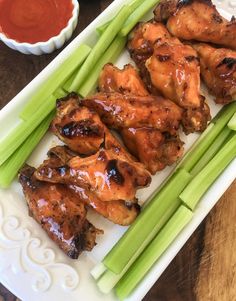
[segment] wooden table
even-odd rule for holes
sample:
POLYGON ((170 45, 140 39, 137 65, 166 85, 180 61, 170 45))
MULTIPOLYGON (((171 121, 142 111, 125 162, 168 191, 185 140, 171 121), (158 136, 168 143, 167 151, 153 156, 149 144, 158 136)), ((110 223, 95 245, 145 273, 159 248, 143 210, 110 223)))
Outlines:
MULTIPOLYGON (((198 228, 145 298, 144 301, 192 301, 196 300, 205 301, 236 301, 236 221, 236 180, 221 199, 205 220, 198 228)), ((27 84, 57 55, 59 51, 49 55, 44 55, 39 57, 23 55, 8 48, 0 42, 0 108, 6 104, 27 84)), ((80 0, 81 8, 81 12, 78 26, 73 36, 75 36, 89 24, 112 0, 88 0, 84 1, 80 0)), ((2 286, 0 286, 0 300, 12 301, 17 299, 13 295, 2 286)))

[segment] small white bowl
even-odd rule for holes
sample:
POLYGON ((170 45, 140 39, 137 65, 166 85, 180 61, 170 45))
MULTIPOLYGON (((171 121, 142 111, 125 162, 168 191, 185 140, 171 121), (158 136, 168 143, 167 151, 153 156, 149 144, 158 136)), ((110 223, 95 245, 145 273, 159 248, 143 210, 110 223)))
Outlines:
POLYGON ((60 33, 58 35, 51 38, 47 41, 43 42, 39 42, 32 44, 24 42, 25 43, 18 42, 5 36, 3 33, 0 33, 0 40, 4 43, 9 47, 22 53, 27 54, 42 55, 40 54, 50 53, 62 47, 67 40, 69 40, 78 22, 79 9, 79 5, 77 0, 71 0, 74 8, 73 7, 72 16, 68 22, 66 27, 62 29, 60 33))

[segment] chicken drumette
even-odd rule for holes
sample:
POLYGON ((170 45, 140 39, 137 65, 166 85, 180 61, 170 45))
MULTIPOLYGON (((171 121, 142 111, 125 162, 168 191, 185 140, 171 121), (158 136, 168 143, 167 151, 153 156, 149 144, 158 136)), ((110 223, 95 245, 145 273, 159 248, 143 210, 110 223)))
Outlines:
MULTIPOLYGON (((167 133, 163 133, 154 128, 146 127, 142 127, 140 128, 123 128, 120 132, 124 142, 130 152, 134 155, 146 166, 149 171, 153 174, 169 165, 173 164, 182 155, 183 151, 182 143, 177 135, 175 136, 171 136, 167 133)), ((121 70, 111 64, 106 64, 101 73, 99 83, 99 90, 103 92, 121 92, 125 94, 144 96, 148 95, 148 93, 136 69, 132 65, 127 65, 121 70)))
POLYGON ((186 133, 197 131, 204 131, 210 118, 209 106, 205 103, 204 98, 200 93, 200 67, 196 52, 191 46, 182 44, 177 38, 171 36, 163 24, 154 22, 149 22, 140 25, 134 31, 132 38, 128 44, 128 48, 132 57, 141 69, 141 72, 150 91, 154 94, 161 94, 170 99, 184 109, 182 120, 183 128, 186 133), (140 59, 140 50, 147 54, 140 59))
POLYGON ((189 0, 185 1, 181 0, 162 0, 157 6, 154 12, 155 16, 155 20, 159 22, 162 21, 166 22, 166 25, 171 34, 181 39, 188 40, 195 40, 205 42, 209 42, 225 46, 236 50, 236 23, 234 18, 230 21, 229 21, 222 17, 216 9, 215 5, 212 4, 211 0, 189 0))
POLYGON ((42 182, 37 180, 34 175, 35 169, 29 166, 25 166, 20 172, 19 176, 19 180, 23 188, 23 191, 26 198, 30 214, 43 228, 51 239, 56 242, 61 249, 71 258, 76 259, 83 250, 92 250, 96 243, 95 244, 96 235, 102 233, 102 231, 95 228, 86 218, 87 210, 86 212, 85 204, 79 199, 77 194, 64 185, 42 182))
POLYGON ((236 96, 236 51, 231 50, 224 48, 216 48, 207 44, 203 43, 195 44, 193 46, 198 53, 200 59, 201 73, 203 79, 212 94, 216 96, 216 102, 224 104, 235 100, 236 96))

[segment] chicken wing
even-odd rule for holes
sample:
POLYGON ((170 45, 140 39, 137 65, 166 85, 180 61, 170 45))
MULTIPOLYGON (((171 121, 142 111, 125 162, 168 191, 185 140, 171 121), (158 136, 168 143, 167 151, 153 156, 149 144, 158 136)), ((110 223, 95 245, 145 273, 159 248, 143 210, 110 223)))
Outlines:
MULTIPOLYGON (((173 164, 183 154, 183 144, 178 137, 169 136, 160 132, 159 130, 151 128, 125 128, 120 131, 120 133, 125 144, 129 151, 139 159, 152 174, 154 174, 158 171, 164 169, 168 165, 173 164)), ((124 94, 129 93, 135 95, 144 96, 148 95, 147 90, 143 88, 143 83, 135 68, 130 65, 126 65, 123 70, 121 70, 111 64, 107 64, 103 69, 100 78, 99 87, 100 91, 107 92, 124 92, 124 94)))
POLYGON ((97 93, 96 95, 90 96, 82 101, 83 105, 93 109, 98 113, 104 123, 115 129, 149 127, 157 129, 163 132, 168 132, 174 135, 179 127, 182 116, 182 109, 172 102, 161 97, 155 96, 139 96, 117 93, 97 93))
POLYGON ((203 79, 212 94, 216 96, 216 102, 224 104, 235 100, 236 96, 236 51, 231 50, 224 48, 216 48, 207 44, 203 43, 195 44, 194 43, 194 47, 197 51, 200 59, 201 73, 203 79))
POLYGON ((99 78, 99 90, 102 92, 119 92, 125 94, 130 93, 128 94, 133 94, 137 96, 148 96, 149 94, 144 84, 139 76, 138 72, 133 66, 129 64, 125 65, 122 70, 116 67, 112 64, 106 64, 103 68, 99 78))
MULTIPOLYGON (((68 185, 68 188, 72 189, 78 196, 80 200, 100 214, 111 221, 117 224, 124 225, 128 225, 132 223, 140 212, 140 206, 136 203, 130 202, 126 202, 119 200, 105 202, 98 198, 94 192, 89 189, 83 188, 77 185, 68 185)), ((51 170, 53 174, 53 182, 60 182, 63 181, 59 178, 54 177, 57 175, 54 170, 59 170, 68 163, 69 160, 76 156, 76 154, 70 151, 69 147, 63 146, 58 146, 51 149, 48 153, 48 159, 44 161, 43 165, 47 173, 47 177, 51 170)), ((45 177, 42 179, 52 181, 46 177, 45 177)), ((43 176, 41 174, 41 179, 43 176)))
POLYGON ((26 198, 30 213, 46 232, 51 239, 56 242, 59 247, 71 258, 76 259, 83 250, 92 250, 96 243, 95 244, 96 235, 102 233, 102 231, 95 228, 86 218, 87 213, 84 203, 80 201, 76 193, 65 186, 60 184, 54 184, 38 181, 34 175, 35 169, 29 166, 25 166, 20 172, 19 176, 19 180, 23 188, 23 191, 26 198))
POLYGON ((230 21, 229 21, 222 17, 216 9, 215 5, 212 4, 211 0, 162 0, 157 6, 154 12, 156 21, 167 21, 166 25, 171 34, 181 39, 188 40, 195 40, 205 42, 209 42, 225 46, 236 50, 236 22, 234 18, 230 21))
POLYGON ((166 166, 171 165, 177 161, 181 157, 183 153, 183 143, 178 136, 171 136, 166 133, 161 133, 160 131, 150 128, 128 128, 121 131, 122 138, 124 139, 125 144, 131 153, 140 159, 140 160, 152 174, 165 168, 166 166))
POLYGON ((75 151, 81 154, 88 155, 96 153, 104 140, 105 131, 104 126, 99 117, 95 112, 79 105, 79 100, 78 96, 74 92, 66 97, 58 100, 57 103, 57 113, 51 124, 51 129, 53 133, 59 137, 62 141, 68 145, 70 149, 75 151))
POLYGON ((168 31, 165 26, 161 23, 151 21, 144 23, 139 23, 135 28, 131 34, 131 37, 128 43, 127 47, 131 57, 139 68, 142 69, 145 64, 146 60, 153 54, 153 47, 156 41, 160 41, 165 42, 165 40, 171 37, 168 31))
POLYGON ((137 203, 129 202, 125 202, 121 200, 118 200, 106 202, 101 201, 98 197, 96 197, 94 193, 90 191, 74 185, 70 185, 69 188, 76 192, 79 196, 82 201, 95 211, 112 222, 124 226, 130 225, 136 218, 140 211, 140 207, 137 203))
POLYGON ((178 39, 172 37, 167 40, 164 43, 157 41, 154 46, 154 53, 146 62, 146 67, 150 75, 152 85, 163 94, 166 98, 170 99, 184 109, 182 124, 185 132, 187 133, 198 131, 202 131, 206 128, 207 124, 210 119, 210 111, 208 105, 204 102, 205 98, 200 93, 200 66, 196 51, 191 46, 182 44, 178 39))
MULTIPOLYGON (((113 148, 107 149, 101 148, 96 154, 83 158, 78 156, 72 157, 64 164, 57 165, 59 164, 54 160, 48 159, 36 170, 35 175, 39 180, 70 185, 74 185, 90 191, 94 193, 96 197, 105 202, 120 200, 127 202, 136 202, 135 194, 138 188, 144 187, 150 184, 151 178, 149 172, 144 168, 142 164, 128 159, 118 147, 113 148)), ((62 152, 66 151, 61 146, 62 152)))

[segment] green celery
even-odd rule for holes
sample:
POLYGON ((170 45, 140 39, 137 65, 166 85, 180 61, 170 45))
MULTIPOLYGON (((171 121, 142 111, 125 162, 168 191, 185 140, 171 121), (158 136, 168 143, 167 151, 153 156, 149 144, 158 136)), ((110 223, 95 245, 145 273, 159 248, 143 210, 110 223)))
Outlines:
POLYGON ((143 278, 153 265, 161 256, 181 232, 183 229, 190 221, 192 219, 193 213, 184 206, 181 206, 171 218, 168 222, 160 232, 135 262, 122 279, 120 280, 115 289, 117 295, 120 300, 124 300, 134 289, 143 278))
POLYGON ((236 131, 236 112, 230 120, 228 124, 228 127, 232 130, 236 131))
MULTIPOLYGON (((124 25, 125 28, 129 23, 131 18, 132 21, 133 19, 133 17, 132 17, 136 9, 138 9, 139 6, 142 5, 142 4, 144 0, 136 0, 132 1, 129 5, 130 9, 132 13, 128 18, 124 25)), ((111 20, 110 20, 106 22, 100 26, 96 28, 96 30, 99 35, 102 35, 106 29, 110 24, 113 21, 111 20)), ((139 21, 138 19, 136 23, 139 21)), ((156 2, 157 4, 157 0, 156 0, 156 2)))
POLYGON ((179 165, 178 164, 178 168, 183 168, 188 171, 190 172, 192 169, 196 164, 216 138, 223 129, 235 112, 236 110, 236 102, 228 105, 223 108, 216 116, 212 121, 208 127, 203 133, 193 146, 191 150, 187 152, 187 153, 181 161, 179 165))
POLYGON ((51 95, 31 116, 27 121, 21 121, 5 138, 0 141, 0 165, 4 163, 17 149, 34 130, 53 109, 55 108, 56 98, 55 96, 51 95))
POLYGON ((135 259, 145 247, 153 238, 156 234, 165 224, 177 209, 181 203, 178 197, 181 192, 191 179, 191 175, 183 169, 181 169, 176 171, 166 184, 149 203, 130 227, 118 242, 106 256, 102 261, 105 266, 113 272, 118 274, 121 273, 130 261, 135 259), (154 227, 156 231, 152 231, 154 227))
POLYGON ((88 55, 91 49, 88 45, 82 44, 62 63, 58 67, 52 74, 37 90, 31 98, 26 104, 20 114, 20 118, 26 121, 26 120, 30 119, 32 114, 44 103, 46 99, 58 89, 62 84, 64 82, 68 79, 75 69, 82 64, 88 55))
POLYGON ((180 195, 180 198, 186 206, 193 210, 194 210, 199 201, 204 194, 223 171, 228 165, 236 156, 236 132, 229 141, 224 145, 207 165, 193 178, 180 195))
POLYGON ((70 93, 71 92, 70 87, 75 78, 77 73, 78 73, 79 69, 80 68, 77 68, 66 82, 63 84, 62 89, 66 91, 68 93, 70 93))
POLYGON ((112 21, 113 20, 110 20, 104 23, 98 27, 96 29, 97 33, 101 36, 110 24, 112 21))
POLYGON ((124 48, 126 42, 126 38, 123 38, 117 37, 102 56, 96 64, 93 69, 93 71, 87 79, 83 84, 78 90, 78 92, 82 97, 86 97, 89 93, 94 92, 95 88, 96 89, 99 77, 99 75, 102 69, 106 63, 113 63, 117 60, 124 48))
POLYGON ((191 175, 195 176, 197 174, 202 170, 205 166, 214 156, 221 148, 227 139, 230 135, 232 131, 227 127, 225 127, 216 138, 200 159, 196 164, 191 171, 191 175))
POLYGON ((123 36, 127 36, 129 33, 133 28, 147 13, 153 7, 160 1, 157 0, 147 0, 140 3, 140 5, 130 16, 127 20, 124 26, 119 33, 119 35, 123 36))
POLYGON ((55 113, 56 112, 51 112, 41 123, 30 135, 17 149, 0 167, 0 187, 3 188, 7 188, 11 183, 17 174, 19 170, 24 164, 27 159, 39 142, 45 134, 55 113))
POLYGON ((107 27, 105 31, 93 48, 82 66, 76 76, 71 85, 70 90, 71 91, 78 91, 81 86, 86 79, 93 71, 94 66, 106 50, 110 45, 126 20, 130 13, 130 7, 126 5, 124 6, 123 6, 119 12, 108 27, 107 27))

